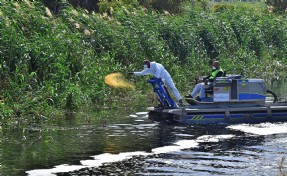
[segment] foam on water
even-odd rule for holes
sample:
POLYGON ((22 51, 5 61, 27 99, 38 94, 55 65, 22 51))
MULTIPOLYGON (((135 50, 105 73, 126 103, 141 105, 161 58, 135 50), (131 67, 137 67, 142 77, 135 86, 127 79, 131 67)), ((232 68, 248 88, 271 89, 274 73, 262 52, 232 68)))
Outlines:
POLYGON ((153 152, 150 154, 155 154, 166 153, 178 151, 185 149, 192 148, 194 148, 198 146, 198 142, 195 140, 180 140, 176 142, 175 141, 174 145, 165 146, 161 147, 155 148, 151 150, 153 152))
POLYGON ((232 125, 226 128, 228 128, 234 130, 242 131, 248 133, 254 134, 257 135, 263 135, 280 134, 287 133, 287 123, 263 123, 259 124, 248 124, 232 125))
POLYGON ((98 167, 102 165, 104 163, 109 163, 116 162, 131 158, 131 157, 136 156, 143 156, 150 155, 149 153, 143 152, 137 151, 139 152, 130 152, 115 154, 106 153, 94 156, 91 156, 95 159, 88 160, 84 160, 80 161, 82 165, 70 165, 64 164, 53 167, 55 168, 47 169, 42 169, 27 171, 25 172, 30 176, 55 176, 56 174, 57 173, 70 172, 78 170, 83 168, 92 167, 98 167))
POLYGON ((36 170, 26 171, 27 174, 31 176, 53 176, 57 175, 55 173, 65 172, 69 172, 81 169, 86 167, 87 166, 79 165, 71 165, 63 164, 61 165, 55 166, 54 168, 50 169, 40 169, 36 170))
POLYGON ((81 165, 82 164, 89 167, 96 167, 100 166, 104 163, 108 163, 120 161, 131 158, 134 156, 143 156, 150 155, 149 153, 143 152, 137 151, 139 152, 130 152, 115 154, 106 153, 94 156, 92 157, 95 159, 91 160, 85 160, 81 161, 81 165))
POLYGON ((193 140, 180 140, 174 143, 174 145, 165 146, 152 149, 151 153, 144 152, 140 151, 132 152, 128 152, 116 154, 104 153, 99 155, 93 156, 91 156, 95 159, 88 160, 84 160, 80 161, 82 165, 70 165, 64 164, 53 167, 55 168, 47 169, 42 169, 27 171, 25 172, 30 176, 53 176, 57 173, 64 172, 70 172, 89 167, 98 167, 102 165, 104 163, 108 163, 117 162, 131 158, 135 156, 145 156, 157 154, 174 152, 186 149, 198 147, 199 143, 204 141, 205 142, 209 141, 211 142, 218 141, 221 139, 225 139, 233 137, 232 135, 225 135, 213 136, 209 135, 207 136, 203 136, 193 140))
POLYGON ((137 112, 136 115, 148 115, 148 112, 137 112))
POLYGON ((211 135, 204 135, 197 138, 198 143, 199 142, 218 142, 224 139, 228 139, 233 137, 236 135, 215 135, 217 136, 211 135))

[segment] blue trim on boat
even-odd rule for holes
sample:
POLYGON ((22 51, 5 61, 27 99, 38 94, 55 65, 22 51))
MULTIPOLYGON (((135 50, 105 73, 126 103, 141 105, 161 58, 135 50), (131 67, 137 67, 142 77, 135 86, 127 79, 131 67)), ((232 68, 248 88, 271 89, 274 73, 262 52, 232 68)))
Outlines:
POLYGON ((220 114, 216 114, 212 115, 204 115, 204 118, 208 119, 213 118, 211 119, 216 118, 224 118, 224 115, 220 114))
POLYGON ((274 113, 273 112, 272 117, 287 117, 287 113, 274 113))
POLYGON ((256 117, 258 118, 261 117, 265 117, 263 118, 267 117, 267 113, 255 113, 254 112, 253 117, 257 118, 256 117))
POLYGON ((244 114, 230 114, 230 118, 243 118, 244 116, 244 114))
POLYGON ((266 96, 258 94, 243 93, 240 93, 238 94, 239 100, 260 100, 258 99, 262 100, 260 99, 265 100, 266 98, 266 96))
POLYGON ((212 115, 199 115, 187 116, 187 119, 190 120, 203 120, 218 119, 224 119, 225 116, 222 114, 216 114, 212 115))
MULTIPOLYGON (((215 114, 213 115, 199 115, 187 116, 187 119, 190 120, 217 120, 226 118, 224 114, 215 114)), ((252 113, 251 116, 251 118, 265 118, 267 117, 267 113, 252 113)), ((230 114, 230 119, 237 119, 246 118, 246 114, 230 114)), ((276 113, 272 114, 272 117, 286 117, 287 119, 287 113, 276 113)))

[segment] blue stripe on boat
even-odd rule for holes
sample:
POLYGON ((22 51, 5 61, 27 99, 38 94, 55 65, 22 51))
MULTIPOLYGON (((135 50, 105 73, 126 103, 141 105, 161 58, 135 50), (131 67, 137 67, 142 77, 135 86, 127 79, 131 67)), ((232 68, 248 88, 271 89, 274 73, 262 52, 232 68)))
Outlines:
POLYGON ((238 96, 239 96, 239 100, 253 100, 264 99, 265 101, 266 96, 258 94, 243 93, 239 93, 238 96))
POLYGON ((204 115, 205 120, 206 119, 219 118, 224 118, 225 117, 224 114, 216 114, 212 115, 204 115))
MULTIPOLYGON (((200 115, 188 116, 187 119, 190 120, 205 120, 220 119, 224 119, 225 117, 225 115, 223 114, 213 114, 211 115, 200 115)), ((255 113, 251 115, 251 118, 265 118, 267 117, 267 113, 255 113)), ((246 117, 246 115, 248 114, 230 114, 230 118, 233 119, 247 118, 246 117)), ((273 116, 271 117, 286 117, 287 119, 287 113, 275 113, 271 115, 273 116)))
POLYGON ((275 113, 271 115, 274 117, 287 117, 287 113, 275 113))
POLYGON ((267 113, 257 113, 253 114, 253 117, 256 117, 254 118, 259 117, 267 117, 267 113))
POLYGON ((230 114, 230 118, 240 118, 244 117, 244 114, 230 114))

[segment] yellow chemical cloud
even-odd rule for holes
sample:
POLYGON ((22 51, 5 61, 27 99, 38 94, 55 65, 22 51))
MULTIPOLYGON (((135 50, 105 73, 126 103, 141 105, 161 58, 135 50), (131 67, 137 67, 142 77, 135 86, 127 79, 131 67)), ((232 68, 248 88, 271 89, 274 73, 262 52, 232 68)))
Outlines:
POLYGON ((121 73, 113 73, 108 75, 105 78, 105 83, 110 86, 116 88, 135 89, 134 88, 136 87, 130 83, 126 80, 125 79, 121 73))

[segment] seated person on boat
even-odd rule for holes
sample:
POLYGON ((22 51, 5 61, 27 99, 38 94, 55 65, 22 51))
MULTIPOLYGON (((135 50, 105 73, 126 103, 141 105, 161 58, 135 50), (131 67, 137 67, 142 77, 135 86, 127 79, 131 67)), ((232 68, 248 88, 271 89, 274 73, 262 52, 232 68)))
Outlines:
POLYGON ((224 72, 220 66, 220 65, 219 61, 213 61, 213 65, 211 74, 204 78, 203 78, 202 82, 199 82, 194 88, 190 95, 186 96, 186 98, 194 98, 197 93, 199 93, 199 97, 197 99, 199 102, 204 97, 205 93, 206 87, 212 87, 213 83, 214 80, 218 77, 222 77, 224 76, 224 72))

